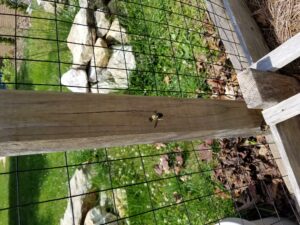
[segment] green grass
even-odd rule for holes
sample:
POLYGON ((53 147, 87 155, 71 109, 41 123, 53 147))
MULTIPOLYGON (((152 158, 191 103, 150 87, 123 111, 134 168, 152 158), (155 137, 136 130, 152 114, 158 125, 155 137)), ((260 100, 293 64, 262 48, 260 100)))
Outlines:
MULTIPOLYGON (((203 54, 208 56, 216 54, 208 50, 206 42, 198 33, 206 31, 202 23, 192 19, 203 20, 205 16, 205 12, 189 6, 172 0, 163 1, 159 0, 136 0, 128 2, 119 2, 119 6, 126 15, 119 17, 123 25, 131 35, 130 43, 136 53, 137 65, 137 71, 132 72, 130 79, 131 83, 130 90, 135 89, 136 91, 130 91, 131 94, 158 95, 156 94, 181 97, 193 97, 197 96, 196 92, 207 92, 208 88, 205 82, 207 76, 206 72, 201 72, 197 71, 195 61, 197 57, 203 54), (150 6, 139 6, 140 3, 150 6), (188 16, 183 18, 182 14, 188 16)), ((182 1, 195 5, 200 4, 195 0, 191 1, 182 1)))
MULTIPOLYGON (((224 190, 220 184, 212 179, 212 170, 216 163, 199 162, 198 154, 193 151, 196 142, 183 142, 179 143, 171 143, 160 149, 156 149, 155 145, 142 145, 104 149, 100 149, 96 151, 67 152, 67 157, 70 176, 78 166, 71 166, 87 162, 92 162, 88 167, 94 174, 92 181, 94 191, 108 190, 108 195, 112 195, 109 189, 122 187, 127 191, 128 209, 125 216, 130 216, 130 224, 136 225, 145 224, 159 224, 188 224, 188 220, 197 225, 212 222, 226 216, 234 216, 233 202, 229 199, 223 199, 213 193, 217 188, 224 190), (173 171, 167 174, 159 175, 154 171, 154 166, 160 162, 160 157, 152 154, 168 154, 172 159, 172 153, 177 146, 183 150, 184 166, 180 172, 179 176, 175 176, 173 171), (174 191, 179 193, 185 203, 175 205, 174 191), (106 162, 107 156, 112 162, 106 162), (135 156, 135 159, 127 159, 135 156), (151 211, 153 206, 155 212, 151 211), (93 162, 104 162, 102 163, 92 163, 93 162), (184 181, 179 178, 184 177, 184 181)), ((66 200, 53 201, 40 204, 30 204, 31 203, 63 198, 68 195, 67 171, 65 167, 56 169, 40 170, 19 173, 18 179, 19 187, 19 203, 29 205, 20 209, 20 217, 23 224, 35 225, 40 224, 58 224, 60 218, 62 217, 67 204, 66 200)), ((18 170, 36 169, 65 166, 65 153, 55 153, 41 155, 18 157, 18 170)), ((16 175, 9 175, 1 175, 0 180, 4 187, 0 192, 1 208, 15 205, 17 200, 16 185, 16 175)), ((8 211, 0 212, 0 225, 17 224, 17 210, 8 211)), ((16 169, 16 158, 11 158, 7 167, 0 172, 12 170, 16 169)))
MULTIPOLYGON (((130 2, 124 1, 119 1, 118 6, 122 15, 119 16, 120 21, 130 35, 130 43, 133 47, 135 54, 137 65, 136 71, 132 71, 130 78, 130 84, 129 89, 125 93, 141 95, 162 95, 182 97, 197 97, 199 92, 206 93, 209 89, 205 81, 208 75, 206 71, 198 71, 196 65, 196 61, 199 56, 204 55, 211 60, 218 54, 216 52, 208 49, 208 44, 199 32, 203 33, 206 29, 201 21, 205 18, 205 12, 185 4, 181 4, 172 0, 163 1, 159 0, 135 0, 130 2), (150 6, 141 6, 140 3, 144 4, 150 6)), ((67 71, 71 66, 65 63, 72 63, 72 57, 65 42, 56 43, 56 25, 58 31, 57 35, 60 40, 66 40, 72 23, 63 22, 43 19, 31 19, 31 26, 26 35, 33 38, 24 38, 23 41, 25 46, 24 53, 24 57, 35 61, 23 62, 17 76, 17 83, 24 83, 33 85, 25 85, 19 84, 17 89, 26 89, 60 91, 60 75, 67 71), (50 62, 39 62, 39 60, 44 60, 50 62)), ((75 14, 76 10, 68 11, 66 8, 62 13, 58 14, 58 19, 60 20, 72 22, 75 14)), ((35 17, 55 19, 54 15, 43 11, 36 6, 32 6, 35 8, 32 15, 35 17)), ((190 1, 185 0, 187 2, 194 5, 201 4, 194 0, 190 1)))
MULTIPOLYGON (((72 56, 65 42, 71 27, 76 12, 69 12, 67 8, 57 15, 58 20, 67 21, 65 22, 56 22, 54 14, 47 13, 37 6, 35 1, 33 3, 33 8, 32 17, 30 20, 30 28, 24 33, 21 33, 28 38, 19 38, 17 42, 18 49, 21 49, 23 45, 23 58, 28 60, 18 61, 20 67, 16 77, 15 74, 14 65, 7 63, 1 69, 4 75, 5 81, 11 83, 15 83, 18 85, 8 85, 8 87, 13 89, 15 88, 19 89, 43 91, 60 91, 60 75, 64 73, 69 69, 72 62, 72 56), (57 39, 62 42, 56 42, 57 39)), ((63 87, 62 89, 66 91, 67 89, 63 87)))

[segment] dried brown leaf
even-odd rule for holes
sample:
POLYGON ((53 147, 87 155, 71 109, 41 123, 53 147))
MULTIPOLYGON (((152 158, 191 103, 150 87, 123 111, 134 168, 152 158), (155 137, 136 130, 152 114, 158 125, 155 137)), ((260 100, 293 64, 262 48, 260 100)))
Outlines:
POLYGON ((183 198, 182 199, 182 195, 177 192, 173 192, 173 196, 175 200, 176 203, 178 203, 182 202, 183 198))
POLYGON ((202 150, 200 151, 199 152, 199 156, 200 160, 210 162, 212 159, 212 150, 202 150))
POLYGON ((219 187, 216 187, 215 191, 214 189, 214 194, 222 199, 230 199, 231 197, 229 193, 227 192, 222 191, 219 187))
POLYGON ((157 150, 162 149, 160 148, 164 148, 167 146, 165 144, 161 143, 155 143, 154 145, 157 150))

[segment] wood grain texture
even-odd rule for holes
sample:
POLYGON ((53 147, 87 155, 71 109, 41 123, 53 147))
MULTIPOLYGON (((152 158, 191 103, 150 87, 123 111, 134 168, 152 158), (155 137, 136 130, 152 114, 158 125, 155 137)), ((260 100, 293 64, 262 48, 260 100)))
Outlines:
POLYGON ((282 160, 281 161, 285 169, 289 181, 288 185, 290 186, 293 191, 294 196, 298 203, 298 208, 299 210, 300 196, 300 191, 299 187, 300 181, 300 153, 299 155, 300 147, 300 105, 300 93, 283 101, 278 104, 267 109, 263 111, 263 115, 265 119, 265 122, 269 125, 280 156, 282 160))
POLYGON ((255 62, 266 55, 270 51, 260 30, 254 19, 251 15, 251 13, 245 1, 246 0, 223 0, 226 8, 229 13, 230 11, 231 18, 237 25, 238 29, 235 30, 240 33, 239 37, 242 38, 241 42, 246 46, 248 54, 250 54, 252 62, 255 62))
POLYGON ((300 182, 300 153, 299 155, 300 147, 299 149, 300 144, 299 140, 300 132, 300 116, 295 116, 297 117, 292 118, 277 125, 270 126, 271 131, 275 142, 277 146, 285 168, 287 172, 288 178, 290 182, 291 188, 292 186, 294 196, 297 201, 297 208, 300 209, 300 190, 299 186, 300 182))
POLYGON ((300 57, 300 32, 294 36, 266 55, 260 59, 255 63, 251 65, 251 68, 262 71, 276 71, 282 68, 292 62, 296 59, 300 57))
POLYGON ((235 136, 240 135, 252 135, 260 132, 259 128, 262 121, 261 111, 257 110, 248 110, 244 102, 194 99, 181 99, 162 97, 122 96, 66 93, 51 93, 15 91, 0 91, 0 103, 3 107, 0 112, 0 155, 14 155, 47 152, 57 150, 63 150, 100 147, 107 147, 142 143, 165 142, 173 140, 185 140, 198 138, 235 136), (149 118, 155 110, 164 114, 163 120, 159 122, 156 128, 149 118))
POLYGON ((216 26, 219 36, 225 47, 226 52, 231 61, 234 68, 237 72, 239 72, 248 67, 252 62, 249 55, 242 46, 239 39, 232 22, 229 18, 225 8, 222 0, 207 0, 205 1, 209 15, 212 21, 216 26))
POLYGON ((293 96, 283 101, 278 104, 263 111, 263 115, 267 124, 271 126, 271 125, 275 125, 286 120, 287 120, 300 114, 300 93, 298 94, 293 96))
POLYGON ((280 136, 282 142, 284 146, 291 165, 299 186, 300 184, 300 137, 300 115, 297 115, 297 116, 280 123, 276 126, 280 136))
POLYGON ((238 79, 243 96, 249 108, 265 109, 277 104, 282 101, 300 92, 300 85, 298 80, 294 78, 270 72, 265 72, 259 71, 252 69, 247 69, 238 74, 238 79))

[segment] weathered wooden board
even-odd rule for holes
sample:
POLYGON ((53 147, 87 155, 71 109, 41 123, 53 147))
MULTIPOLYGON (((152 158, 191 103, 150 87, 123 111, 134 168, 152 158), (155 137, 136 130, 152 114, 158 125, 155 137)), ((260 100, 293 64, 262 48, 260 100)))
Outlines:
POLYGON ((260 59, 264 56, 270 51, 260 30, 253 17, 252 16, 250 11, 245 1, 246 0, 224 0, 224 5, 231 19, 235 25, 236 29, 235 29, 239 34, 240 40, 247 49, 247 52, 250 56, 253 63, 260 59))
POLYGON ((285 148, 288 157, 292 168, 294 173, 297 180, 298 186, 300 186, 300 115, 297 116, 280 123, 276 126, 282 142, 285 148))
POLYGON ((295 95, 300 92, 300 84, 298 80, 293 77, 285 76, 280 74, 269 72, 265 72, 259 71, 252 69, 247 69, 238 74, 238 79, 245 101, 247 104, 248 108, 265 109, 277 104, 282 101, 290 97, 295 95))
POLYGON ((251 68, 262 71, 276 71, 282 68, 292 62, 296 59, 300 57, 300 31, 298 34, 288 40, 272 51, 251 65, 251 68))
POLYGON ((277 146, 279 154, 282 159, 283 164, 287 173, 290 187, 292 187, 294 195, 298 203, 298 206, 300 206, 300 191, 299 187, 300 175, 300 163, 299 158, 300 144, 299 140, 300 140, 300 94, 298 94, 278 104, 263 111, 263 115, 267 124, 269 125, 275 142, 277 146))
POLYGON ((164 142, 174 140, 184 140, 198 138, 252 135, 260 132, 260 126, 263 119, 259 110, 248 110, 244 102, 194 99, 181 99, 162 97, 125 96, 102 95, 63 93, 51 93, 16 91, 0 91, 0 103, 2 107, 0 111, 0 155, 14 155, 47 152, 57 150, 62 150, 101 147, 105 147, 143 143, 164 142), (158 122, 157 127, 153 127, 155 123, 148 120, 155 111, 163 113, 163 120, 158 122))
POLYGON ((263 111, 263 115, 267 124, 270 125, 275 125, 291 118, 296 116, 300 114, 300 93, 297 94, 283 101, 278 104, 263 111))
POLYGON ((251 13, 244 0, 206 0, 207 9, 212 20, 218 29, 219 35, 225 47, 227 53, 237 73, 250 66, 254 62, 260 59, 270 51, 263 37, 259 28, 251 15, 251 13))
POLYGON ((234 69, 238 72, 242 71, 243 69, 248 67, 252 63, 251 58, 247 52, 245 47, 244 49, 241 43, 233 25, 228 16, 222 0, 205 0, 206 4, 209 15, 212 21, 216 26, 219 36, 225 47, 225 50, 233 65, 234 69))

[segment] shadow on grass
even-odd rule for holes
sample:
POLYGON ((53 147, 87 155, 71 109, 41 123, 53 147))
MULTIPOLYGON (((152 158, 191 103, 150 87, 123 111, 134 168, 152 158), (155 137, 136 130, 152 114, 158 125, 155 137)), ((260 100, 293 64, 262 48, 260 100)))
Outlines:
POLYGON ((34 89, 33 85, 33 81, 32 80, 29 76, 28 71, 27 73, 27 68, 26 61, 22 63, 19 72, 18 70, 17 78, 16 89, 21 90, 32 90, 34 89))
MULTIPOLYGON (((24 225, 28 225, 49 224, 45 221, 41 221, 41 218, 38 218, 37 212, 40 204, 34 204, 30 205, 30 203, 38 202, 40 194, 40 188, 43 181, 42 173, 38 174, 30 172, 18 172, 18 177, 16 173, 11 174, 9 180, 9 188, 10 186, 9 199, 10 207, 14 207, 9 213, 9 225, 15 225, 20 224, 24 225), (27 204, 28 206, 17 208, 16 205, 23 205, 27 204)), ((23 169, 37 168, 41 168, 45 167, 45 159, 41 156, 36 155, 34 158, 30 157, 18 157, 18 163, 17 158, 13 157, 10 160, 10 171, 16 171, 17 167, 21 164, 23 169)))

